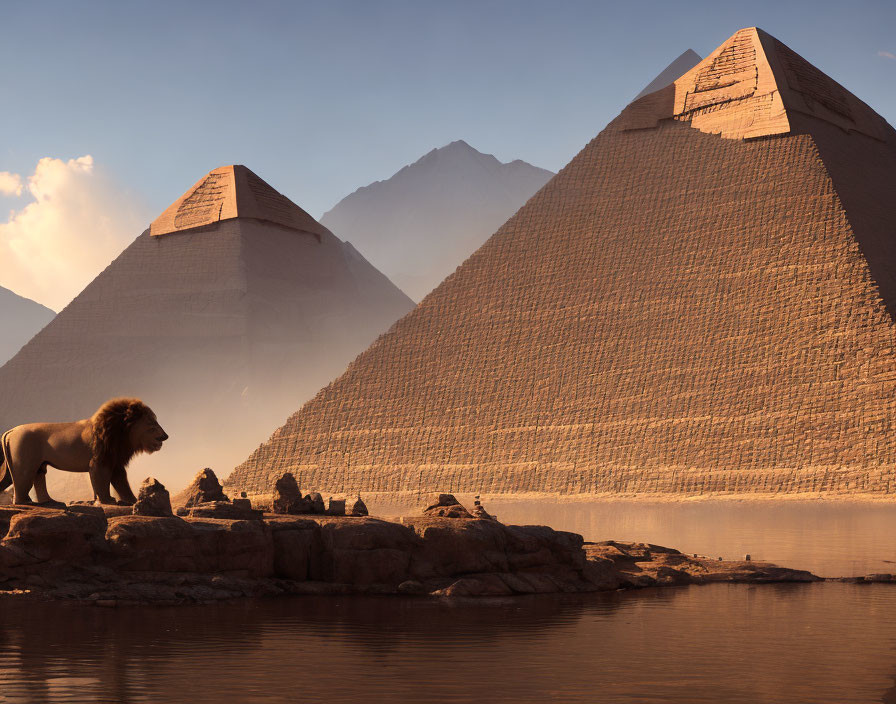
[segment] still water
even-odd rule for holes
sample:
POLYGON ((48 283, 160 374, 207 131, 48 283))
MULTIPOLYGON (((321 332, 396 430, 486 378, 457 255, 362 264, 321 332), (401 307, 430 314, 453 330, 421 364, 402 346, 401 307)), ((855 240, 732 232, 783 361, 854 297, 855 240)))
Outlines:
POLYGON ((573 597, 532 597, 447 603, 422 599, 309 597, 178 608, 120 608, 116 610, 58 604, 29 606, 0 601, 0 699, 7 702, 353 702, 745 702, 896 702, 896 586, 831 583, 807 585, 712 585, 573 597))
MULTIPOLYGON (((23 604, 0 599, 0 702, 420 702, 621 702, 636 703, 735 702, 896 702, 896 585, 826 583, 797 585, 711 585, 591 595, 458 601, 398 598, 303 597, 196 607, 104 609, 70 604, 23 604)), ((884 503, 799 501, 599 502, 503 501, 486 504, 505 522, 542 522, 598 539, 640 540, 678 547, 688 552, 735 558, 743 553, 832 576, 896 570, 896 505, 884 503)))

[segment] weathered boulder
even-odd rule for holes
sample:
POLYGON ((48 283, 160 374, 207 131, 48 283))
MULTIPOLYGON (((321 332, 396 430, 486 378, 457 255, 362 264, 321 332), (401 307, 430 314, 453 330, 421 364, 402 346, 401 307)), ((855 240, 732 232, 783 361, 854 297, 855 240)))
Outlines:
POLYGON ((200 566, 203 572, 224 573, 256 578, 273 576, 274 570, 274 545, 270 526, 260 520, 190 520, 191 525, 200 535, 200 548, 204 559, 200 566))
POLYGON ((320 526, 322 557, 320 574, 311 576, 320 580, 366 587, 377 586, 396 586, 410 578, 409 570, 412 553, 419 543, 413 531, 400 524, 369 518, 349 521, 337 518, 317 519, 320 526))
POLYGON ((270 528, 261 521, 221 520, 185 520, 176 517, 158 518, 139 516, 128 516, 111 519, 105 538, 112 551, 115 564, 120 570, 146 572, 236 573, 248 577, 266 577, 273 574, 274 551, 270 528))
POLYGON ((509 567, 507 554, 508 532, 501 524, 480 520, 459 521, 440 516, 405 517, 401 521, 420 538, 420 547, 415 551, 412 573, 414 578, 423 581, 436 577, 466 574, 506 571, 509 567))
POLYGON ((164 517, 173 515, 169 493, 159 481, 152 477, 147 477, 139 488, 138 500, 132 508, 133 515, 164 517))
POLYGON ((424 516, 454 518, 474 518, 460 503, 452 494, 443 494, 436 494, 429 505, 422 512, 424 516))
POLYGON ((286 472, 275 484, 273 496, 272 509, 274 513, 295 515, 311 513, 311 504, 303 496, 294 475, 286 472))
POLYGON ((198 572, 202 559, 200 547, 195 531, 187 521, 176 517, 125 516, 110 519, 105 540, 110 547, 115 564, 120 570, 147 572, 198 572))
POLYGON ((205 468, 199 472, 191 483, 181 492, 177 496, 174 503, 179 506, 191 507, 199 504, 211 502, 230 502, 229 498, 225 494, 222 486, 215 474, 210 468, 205 468))
POLYGON ((298 581, 303 581, 320 577, 320 569, 322 545, 319 524, 311 519, 269 517, 266 522, 271 528, 274 548, 274 573, 277 577, 298 581))
POLYGON ((346 514, 352 516, 365 516, 369 515, 368 508, 359 495, 354 499, 348 501, 346 505, 346 514))
POLYGON ((505 526, 493 520, 459 520, 441 517, 424 516, 403 519, 403 523, 413 529, 422 542, 414 554, 411 569, 412 578, 431 585, 443 584, 446 578, 467 580, 452 589, 449 584, 433 591, 441 595, 568 592, 589 590, 590 585, 585 574, 585 562, 581 536, 537 526, 505 526))
POLYGON ((30 508, 18 511, 10 516, 8 531, 0 544, 20 554, 22 562, 40 562, 54 560, 69 562, 90 562, 95 553, 100 553, 105 549, 104 536, 106 529, 106 517, 88 513, 78 513, 60 509, 30 508))
POLYGON ((332 516, 342 516, 346 515, 346 503, 345 499, 338 499, 331 497, 329 497, 326 514, 332 516))

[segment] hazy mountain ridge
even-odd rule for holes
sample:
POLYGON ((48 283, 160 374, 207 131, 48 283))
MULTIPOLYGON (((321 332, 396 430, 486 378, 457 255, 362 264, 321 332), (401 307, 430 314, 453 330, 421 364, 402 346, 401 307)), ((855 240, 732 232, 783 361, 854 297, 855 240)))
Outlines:
POLYGON ((20 296, 5 288, 0 287, 0 320, 2 320, 2 333, 0 333, 0 366, 11 358, 36 334, 56 316, 54 311, 30 299, 20 296))
POLYGON ((341 238, 352 243, 366 258, 416 301, 422 298, 457 267, 555 174, 520 160, 503 163, 492 155, 481 153, 460 139, 442 148, 432 150, 412 164, 402 168, 390 178, 359 188, 336 205, 321 218, 322 223, 341 238))

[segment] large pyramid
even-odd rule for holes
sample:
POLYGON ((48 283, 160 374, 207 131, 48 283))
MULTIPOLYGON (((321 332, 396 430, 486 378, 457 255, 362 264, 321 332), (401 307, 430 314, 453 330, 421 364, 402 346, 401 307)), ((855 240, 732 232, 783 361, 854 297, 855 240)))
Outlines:
POLYGON ((631 104, 457 271, 349 366, 347 372, 301 409, 230 476, 230 484, 263 492, 283 470, 296 471, 306 483, 332 489, 396 492, 434 489, 494 492, 894 492, 896 463, 896 132, 872 109, 773 37, 751 27, 738 32, 676 82, 631 104))
POLYGON ((413 307, 413 302, 351 248, 244 166, 226 166, 209 172, 171 206, 41 332, 0 370, 0 427, 36 420, 63 420, 87 417, 104 399, 118 395, 138 395, 153 407, 171 437, 163 452, 136 461, 164 481, 182 483, 204 465, 227 470, 259 444, 286 415, 344 370, 349 361, 413 307))

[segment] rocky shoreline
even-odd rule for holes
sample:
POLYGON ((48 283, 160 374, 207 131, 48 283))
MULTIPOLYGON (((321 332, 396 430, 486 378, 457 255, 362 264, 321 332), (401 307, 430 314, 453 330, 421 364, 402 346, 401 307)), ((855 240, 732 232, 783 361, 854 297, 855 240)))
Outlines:
POLYGON ((251 519, 134 515, 126 507, 75 505, 60 509, 25 506, 0 506, 0 597, 74 600, 104 606, 135 604, 168 605, 287 594, 392 594, 442 596, 507 596, 517 594, 572 593, 717 582, 809 582, 821 580, 810 573, 757 562, 728 562, 687 556, 675 550, 652 545, 615 542, 585 543, 580 535, 540 526, 506 526, 490 518, 425 515, 390 521, 367 516, 289 515, 262 513, 251 519))

